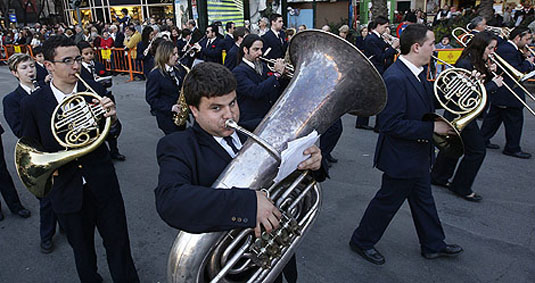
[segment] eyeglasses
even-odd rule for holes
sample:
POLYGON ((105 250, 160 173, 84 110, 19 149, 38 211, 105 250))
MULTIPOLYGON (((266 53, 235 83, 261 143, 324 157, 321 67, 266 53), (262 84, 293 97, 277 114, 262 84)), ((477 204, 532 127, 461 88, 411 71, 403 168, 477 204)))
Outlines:
POLYGON ((62 63, 66 65, 71 66, 76 62, 79 64, 81 63, 83 59, 82 56, 78 56, 74 58, 69 57, 65 58, 62 60, 51 60, 51 62, 58 63, 62 63))

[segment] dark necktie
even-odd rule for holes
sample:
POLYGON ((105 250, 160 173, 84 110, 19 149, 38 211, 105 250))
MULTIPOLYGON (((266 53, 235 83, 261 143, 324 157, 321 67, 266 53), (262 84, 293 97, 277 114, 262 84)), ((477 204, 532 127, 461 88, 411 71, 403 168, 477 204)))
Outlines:
POLYGON ((177 76, 176 77, 176 73, 174 69, 173 69, 167 73, 169 74, 169 75, 177 87, 181 86, 180 85, 180 82, 177 76))
POLYGON ((234 153, 237 154, 239 151, 235 145, 234 146, 233 140, 231 136, 228 136, 223 138, 226 142, 231 148, 234 153))

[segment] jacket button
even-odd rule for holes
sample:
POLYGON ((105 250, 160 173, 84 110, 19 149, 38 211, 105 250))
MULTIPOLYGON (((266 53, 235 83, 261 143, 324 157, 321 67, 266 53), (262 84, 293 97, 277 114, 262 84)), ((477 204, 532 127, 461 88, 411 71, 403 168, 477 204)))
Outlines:
POLYGON ((241 223, 242 222, 242 218, 238 217, 237 220, 237 222, 241 223))
POLYGON ((232 217, 231 219, 234 223, 236 221, 236 217, 232 217))
POLYGON ((78 168, 82 169, 80 168, 82 168, 84 167, 80 164, 79 163, 78 168))
POLYGON ((247 223, 248 221, 248 219, 247 218, 243 218, 243 223, 247 223))

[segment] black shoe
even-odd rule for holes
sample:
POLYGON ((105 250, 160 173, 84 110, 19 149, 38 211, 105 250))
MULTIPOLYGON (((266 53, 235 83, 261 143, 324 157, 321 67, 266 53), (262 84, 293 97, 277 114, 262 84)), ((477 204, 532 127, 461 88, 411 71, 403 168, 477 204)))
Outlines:
POLYGON ((18 211, 14 213, 23 218, 27 218, 31 216, 31 212, 28 210, 24 208, 23 208, 18 211))
POLYGON ((385 259, 383 255, 382 255, 374 248, 364 250, 355 244, 351 241, 349 243, 350 248, 355 252, 361 256, 368 261, 377 265, 382 265, 385 263, 385 259))
POLYGON ((475 193, 474 193, 472 194, 471 194, 463 196, 464 199, 472 202, 480 202, 482 200, 482 196, 475 193))
POLYGON ((366 125, 356 125, 355 128, 367 130, 373 130, 374 128, 370 126, 366 125))
POLYGON ((0 209, 0 221, 4 220, 5 216, 4 218, 4 215, 0 209))
POLYGON ((327 154, 326 156, 326 160, 331 163, 337 163, 338 161, 338 159, 334 158, 331 154, 327 154))
POLYGON ((54 249, 54 246, 52 240, 45 240, 47 241, 42 241, 40 245, 41 251, 42 253, 47 254, 51 253, 54 249))
POLYGON ((504 150, 503 153, 503 154, 514 157, 522 159, 529 159, 531 158, 531 154, 529 153, 520 151, 512 153, 504 150))
POLYGON ((486 144, 486 147, 489 149, 499 149, 500 147, 499 145, 491 143, 487 143, 489 144, 486 144))
POLYGON ((112 153, 111 156, 112 159, 120 161, 125 161, 126 157, 123 155, 117 152, 118 153, 112 153))
POLYGON ((450 189, 451 184, 448 182, 444 183, 436 181, 432 179, 431 182, 431 184, 437 186, 445 188, 450 189))
POLYGON ((429 259, 435 259, 441 257, 453 257, 457 256, 463 252, 463 250, 460 246, 455 244, 450 244, 452 245, 446 245, 446 247, 439 251, 434 253, 426 253, 422 252, 421 254, 424 258, 429 259))

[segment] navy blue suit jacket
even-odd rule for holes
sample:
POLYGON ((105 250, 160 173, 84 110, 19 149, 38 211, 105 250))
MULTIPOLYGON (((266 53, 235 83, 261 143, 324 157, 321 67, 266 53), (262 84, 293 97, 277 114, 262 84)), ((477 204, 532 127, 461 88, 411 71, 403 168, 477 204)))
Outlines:
POLYGON ((391 59, 395 55, 397 51, 387 44, 383 39, 378 37, 374 32, 370 32, 364 40, 364 52, 367 57, 373 56, 370 60, 380 74, 383 74, 386 69, 385 65, 387 59, 391 59))
POLYGON ((237 65, 238 64, 237 59, 238 61, 238 56, 239 48, 234 43, 231 49, 228 51, 224 62, 224 66, 228 68, 228 69, 232 71, 237 65))
MULTIPOLYGON (((107 75, 107 72, 105 68, 104 64, 101 63, 97 61, 93 61, 95 65, 95 75, 100 76, 98 77, 103 77, 107 75)), ((88 81, 86 80, 90 80, 94 81, 95 77, 90 72, 90 71, 83 66, 81 66, 81 71, 80 73, 83 80, 88 81)))
POLYGON ((277 37, 271 29, 263 35, 262 34, 262 38, 264 42, 263 47, 263 55, 269 47, 272 50, 264 57, 271 59, 284 58, 288 44, 285 33, 281 29, 280 33, 280 37, 277 37))
MULTIPOLYGON (((519 71, 525 73, 532 71, 534 67, 529 61, 525 60, 523 55, 521 51, 517 50, 512 44, 507 41, 505 41, 498 45, 496 53, 513 67, 519 71)), ((492 97, 491 101, 494 105, 512 107, 517 108, 521 108, 525 107, 503 86, 497 90, 496 94, 492 97)), ((525 101, 525 93, 518 88, 514 88, 516 94, 525 101)), ((516 85, 506 76, 504 76, 504 84, 511 86, 516 85)))
POLYGON ((217 37, 216 37, 214 41, 208 46, 207 45, 208 40, 209 39, 205 38, 199 42, 199 43, 202 48, 201 52, 200 53, 200 58, 205 61, 208 62, 213 62, 222 64, 222 40, 217 37))
POLYGON ((432 87, 430 83, 425 80, 426 89, 401 60, 397 60, 383 75, 387 90, 388 97, 386 107, 378 116, 380 122, 380 132, 375 152, 374 165, 390 177, 404 179, 422 177, 430 173, 430 167, 434 158, 432 139, 434 127, 433 122, 422 121, 424 114, 435 111, 432 87))
POLYGON ((4 116, 14 135, 19 139, 22 135, 22 114, 21 105, 23 99, 30 95, 19 85, 14 91, 8 94, 4 97, 3 102, 4 116))
POLYGON ((160 139, 157 148, 157 157, 160 168, 158 180, 158 185, 155 190, 156 208, 161 218, 172 227, 192 233, 199 233, 228 230, 236 228, 255 227, 256 223, 256 195, 255 191, 244 188, 222 189, 210 188, 217 178, 232 159, 232 158, 214 138, 195 123, 194 126, 180 132, 175 132, 160 139), (236 218, 241 218, 242 222, 237 222, 236 218))
MULTIPOLYGON (((181 86, 177 86, 173 79, 167 72, 162 74, 161 70, 157 68, 150 72, 146 84, 146 100, 150 106, 152 111, 158 114, 168 115, 172 115, 171 107, 177 103, 181 86)), ((178 77, 181 85, 185 76, 185 69, 175 67, 175 73, 178 77)))
POLYGON ((263 74, 259 75, 256 71, 245 63, 242 62, 232 70, 233 73, 237 81, 237 89, 236 89, 239 108, 240 108, 240 123, 249 130, 253 130, 268 112, 276 101, 282 92, 282 88, 280 83, 276 76, 268 76, 267 72, 268 70, 267 66, 264 63, 263 74))
MULTIPOLYGON (((58 170, 58 176, 53 177, 53 186, 49 195, 53 210, 57 213, 73 213, 78 211, 82 208, 84 187, 82 177, 87 181, 86 187, 95 195, 97 204, 100 200, 112 198, 121 198, 118 181, 112 161, 106 145, 102 144, 95 150, 88 154, 62 166, 58 170)), ((58 103, 49 85, 45 85, 31 95, 22 100, 22 135, 35 141, 42 146, 42 150, 46 152, 56 152, 65 150, 53 137, 50 127, 51 116, 58 103)), ((100 95, 104 97, 105 91, 101 85, 89 80, 87 83, 100 95)), ((77 91, 86 91, 85 86, 79 81, 77 91)))
POLYGON ((41 84, 44 84, 44 81, 47 75, 49 74, 47 70, 44 66, 42 66, 38 63, 37 62, 35 63, 37 76, 36 77, 37 81, 41 84))
POLYGON ((233 38, 228 34, 227 33, 222 41, 222 50, 224 50, 228 53, 229 51, 235 44, 234 38, 233 38))

